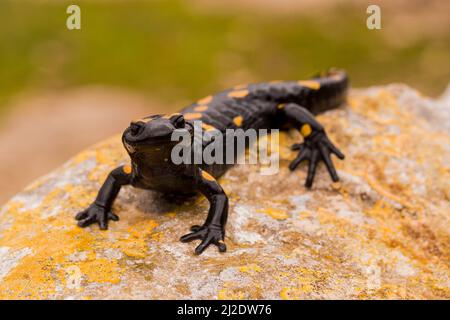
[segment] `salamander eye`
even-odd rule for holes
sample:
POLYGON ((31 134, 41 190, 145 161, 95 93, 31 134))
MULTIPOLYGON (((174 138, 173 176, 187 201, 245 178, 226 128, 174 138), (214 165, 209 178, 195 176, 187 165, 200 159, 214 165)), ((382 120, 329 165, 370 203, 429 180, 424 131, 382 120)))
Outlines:
POLYGON ((185 120, 182 114, 175 114, 170 117, 170 120, 175 127, 176 128, 180 129, 185 127, 185 120))
POLYGON ((135 136, 141 133, 143 130, 145 126, 143 122, 132 122, 130 125, 130 131, 133 136, 135 136))

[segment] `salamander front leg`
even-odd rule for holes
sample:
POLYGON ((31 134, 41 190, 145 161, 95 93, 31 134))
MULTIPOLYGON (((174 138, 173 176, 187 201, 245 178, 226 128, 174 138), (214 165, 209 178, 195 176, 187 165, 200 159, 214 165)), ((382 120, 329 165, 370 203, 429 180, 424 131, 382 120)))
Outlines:
POLYGON ((119 217, 111 212, 112 205, 120 190, 122 185, 127 185, 131 183, 132 171, 131 166, 125 165, 126 166, 121 166, 111 171, 98 193, 96 200, 86 209, 78 213, 75 218, 78 222, 78 226, 82 227, 86 227, 96 222, 99 224, 100 229, 105 230, 108 228, 108 220, 118 221, 119 217))
POLYGON ((225 226, 228 214, 228 198, 221 187, 215 179, 215 178, 205 171, 198 169, 199 173, 196 184, 200 192, 207 198, 210 203, 210 209, 206 220, 202 226, 195 225, 190 228, 192 232, 181 237, 179 241, 188 242, 199 239, 203 241, 195 249, 195 254, 201 254, 209 245, 213 244, 217 246, 220 252, 226 252, 226 246, 223 241, 225 236, 225 226))
POLYGON ((309 160, 308 173, 305 186, 309 188, 312 186, 318 162, 323 160, 331 177, 334 182, 340 181, 331 158, 332 153, 342 160, 345 156, 328 138, 322 125, 316 121, 313 115, 306 109, 294 103, 289 103, 284 106, 283 110, 288 120, 301 130, 300 132, 304 138, 304 142, 300 144, 294 144, 292 147, 293 150, 298 150, 298 155, 291 163, 288 168, 292 171, 295 170, 300 163, 306 160, 309 160))

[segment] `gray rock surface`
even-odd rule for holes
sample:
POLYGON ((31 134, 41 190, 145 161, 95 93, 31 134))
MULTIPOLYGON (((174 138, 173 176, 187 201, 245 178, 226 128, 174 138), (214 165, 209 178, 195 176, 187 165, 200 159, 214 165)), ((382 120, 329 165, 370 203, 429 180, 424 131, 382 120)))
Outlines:
POLYGON ((304 189, 305 166, 291 174, 286 166, 295 155, 288 147, 301 138, 294 132, 281 135, 280 158, 280 172, 273 176, 261 176, 256 165, 236 166, 220 180, 231 200, 226 241, 229 249, 225 255, 210 247, 201 257, 193 254, 196 243, 184 244, 177 241, 192 225, 203 222, 208 206, 204 197, 174 201, 156 193, 124 187, 113 208, 122 220, 111 224, 108 231, 100 231, 96 225, 85 229, 77 228, 73 216, 92 201, 101 183, 112 168, 129 161, 117 136, 80 153, 62 167, 38 180, 8 202, 0 212, 0 298, 77 299, 137 298, 144 299, 248 299, 375 299, 382 298, 450 299, 449 249, 450 149, 449 120, 449 99, 431 100, 400 84, 352 91, 347 105, 319 117, 332 139, 347 156, 346 161, 336 163, 341 179, 340 184, 332 184, 324 167, 320 167, 314 188, 310 191, 304 189))

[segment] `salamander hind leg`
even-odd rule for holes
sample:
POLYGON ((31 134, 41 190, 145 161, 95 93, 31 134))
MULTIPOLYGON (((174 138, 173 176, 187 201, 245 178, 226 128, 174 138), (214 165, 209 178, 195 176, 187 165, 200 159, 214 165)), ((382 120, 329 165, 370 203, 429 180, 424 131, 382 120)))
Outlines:
POLYGON ((312 187, 318 163, 323 160, 331 177, 334 182, 340 181, 330 155, 335 154, 340 160, 344 159, 344 155, 330 140, 327 136, 324 129, 321 124, 317 122, 312 114, 305 108, 293 103, 288 103, 283 109, 287 120, 297 127, 304 138, 304 142, 300 144, 294 144, 291 149, 299 151, 297 156, 288 167, 291 171, 295 170, 299 164, 306 160, 309 162, 308 167, 308 172, 305 186, 309 188, 312 187))

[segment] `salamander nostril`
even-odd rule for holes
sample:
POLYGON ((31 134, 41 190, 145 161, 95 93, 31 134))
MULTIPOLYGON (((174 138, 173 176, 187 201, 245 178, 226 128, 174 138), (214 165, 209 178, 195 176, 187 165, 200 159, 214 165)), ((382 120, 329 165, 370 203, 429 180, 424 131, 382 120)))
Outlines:
POLYGON ((144 128, 144 124, 140 123, 136 123, 132 122, 130 126, 130 131, 133 136, 135 136, 142 132, 143 128, 144 128))

